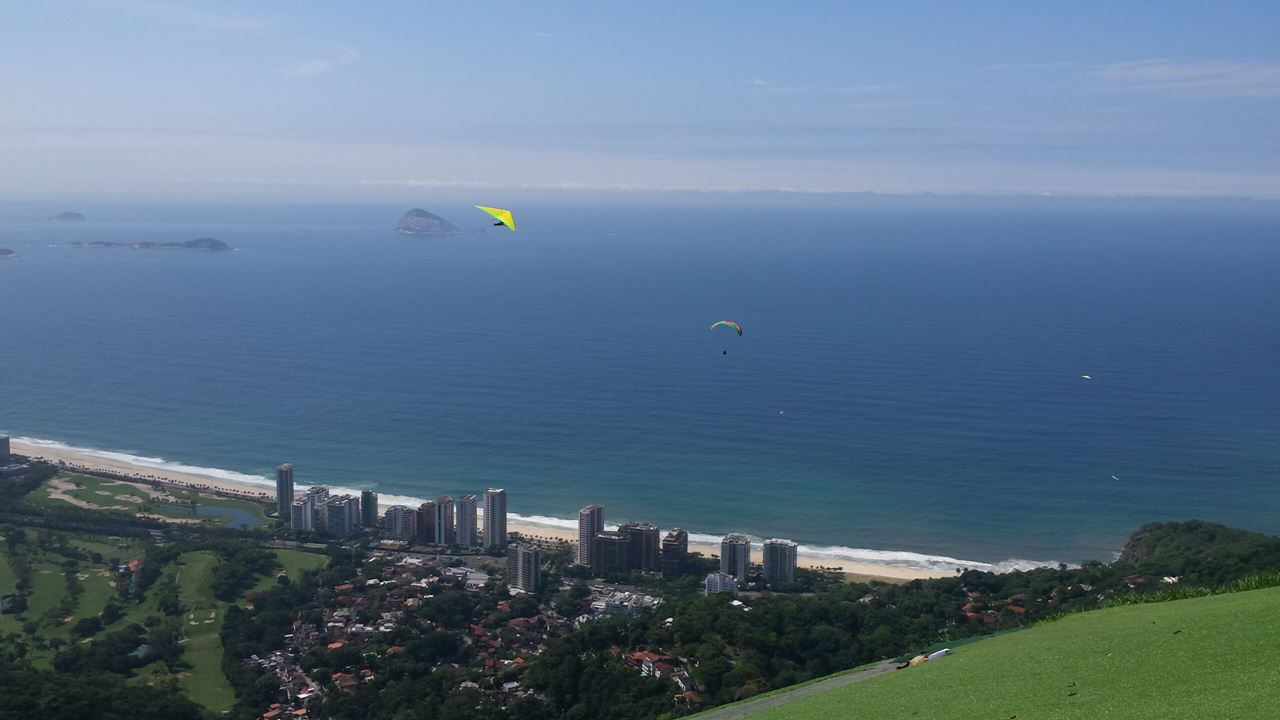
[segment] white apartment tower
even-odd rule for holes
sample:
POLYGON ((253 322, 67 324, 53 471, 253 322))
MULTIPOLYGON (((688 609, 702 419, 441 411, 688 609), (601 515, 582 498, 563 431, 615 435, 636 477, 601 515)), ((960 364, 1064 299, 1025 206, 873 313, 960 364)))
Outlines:
POLYGON ((604 531, 603 506, 596 504, 584 507, 579 511, 578 528, 578 541, 576 563, 591 566, 593 557, 593 548, 598 534, 604 531))
POLYGON ((763 574, 766 581, 770 582, 787 583, 794 582, 797 556, 797 544, 793 541, 781 539, 768 539, 763 544, 763 574))
POLYGON ((505 489, 489 488, 484 491, 484 535, 486 547, 505 547, 507 543, 507 497, 505 489))
POLYGON ((536 593, 540 585, 540 549, 535 545, 524 543, 518 543, 508 548, 506 581, 509 587, 532 593, 536 593))
POLYGON ((739 534, 731 534, 724 537, 721 544, 720 567, 720 573, 731 575, 741 581, 747 580, 750 566, 750 541, 747 536, 739 534))
POLYGON ((456 544, 466 547, 475 547, 479 546, 478 535, 477 512, 477 497, 473 494, 460 496, 456 501, 456 517, 455 522, 456 544))

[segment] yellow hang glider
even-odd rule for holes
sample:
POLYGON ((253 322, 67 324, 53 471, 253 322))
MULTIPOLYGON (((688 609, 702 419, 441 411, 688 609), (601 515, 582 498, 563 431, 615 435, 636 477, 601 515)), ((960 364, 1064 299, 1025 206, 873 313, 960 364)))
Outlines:
POLYGON ((513 215, 509 210, 478 205, 474 205, 474 207, 481 210, 490 215, 499 222, 494 223, 495 226, 505 226, 513 231, 517 230, 513 215))

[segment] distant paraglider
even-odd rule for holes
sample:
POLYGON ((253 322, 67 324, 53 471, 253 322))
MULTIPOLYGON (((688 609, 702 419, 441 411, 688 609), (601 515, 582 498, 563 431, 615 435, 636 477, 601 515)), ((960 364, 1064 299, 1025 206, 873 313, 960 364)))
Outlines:
POLYGON ((516 231, 516 226, 512 212, 508 210, 504 209, 478 205, 474 205, 474 207, 483 211, 493 217, 497 222, 492 223, 495 226, 506 226, 512 231, 516 231))
POLYGON ((718 327, 722 326, 729 327, 735 330, 738 336, 743 336, 743 330, 741 325, 736 322, 729 320, 721 320, 710 325, 710 330, 714 330, 718 327))
MULTIPOLYGON (((722 320, 711 324, 709 329, 713 331, 722 326, 731 328, 736 331, 738 336, 743 336, 743 330, 740 324, 730 320, 722 320)), ((722 355, 727 355, 727 349, 722 350, 722 355)))

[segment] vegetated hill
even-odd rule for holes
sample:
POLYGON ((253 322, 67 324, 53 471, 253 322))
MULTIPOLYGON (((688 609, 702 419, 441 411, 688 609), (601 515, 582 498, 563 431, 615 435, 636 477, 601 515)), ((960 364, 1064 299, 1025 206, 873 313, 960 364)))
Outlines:
POLYGON ((444 218, 419 208, 414 208, 405 213, 400 219, 395 227, 395 231, 406 234, 439 235, 448 235, 459 234, 461 231, 444 218))
POLYGON ((1280 538, 1233 528, 1214 523, 1194 520, 1183 522, 1151 523, 1143 526, 1132 535, 1118 558, 1119 562, 1132 564, 1140 570, 1157 569, 1163 573, 1180 576, 1183 584, 1219 584, 1247 573, 1280 568, 1280 538))
POLYGON ((1280 604, 1280 587, 1185 600, 1126 606, 1079 614, 959 648, 950 656, 750 716, 762 720, 818 720, 859 717, 881 720, 932 718, 1123 718, 1127 720, 1166 720, 1170 718, 1269 717, 1275 705, 1274 689, 1280 678, 1280 627, 1275 613, 1280 604))

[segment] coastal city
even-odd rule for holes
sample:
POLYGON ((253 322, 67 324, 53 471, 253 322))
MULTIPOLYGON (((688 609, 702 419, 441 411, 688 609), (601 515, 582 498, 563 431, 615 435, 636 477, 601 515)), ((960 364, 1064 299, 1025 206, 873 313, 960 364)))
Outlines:
MULTIPOLYGON (((382 531, 384 547, 447 547, 480 548, 507 553, 507 582, 510 587, 521 592, 537 592, 540 584, 540 545, 519 537, 512 543, 507 528, 507 490, 499 488, 485 489, 481 506, 476 495, 442 496, 413 508, 402 504, 381 508, 376 491, 362 491, 358 497, 347 494, 331 494, 326 486, 311 486, 301 493, 295 492, 293 464, 282 464, 277 468, 275 513, 292 531, 344 539, 365 531, 382 531)), ((689 554, 688 531, 673 527, 664 536, 656 525, 645 522, 623 522, 614 530, 606 530, 603 505, 593 504, 579 510, 574 561, 596 577, 639 572, 660 572, 668 578, 678 576, 689 554)), ((727 534, 720 543, 719 570, 705 575, 705 593, 737 592, 740 584, 750 581, 756 569, 752 562, 752 543, 745 534, 727 534)), ((767 583, 794 583, 798 544, 787 539, 770 539, 763 541, 763 555, 757 578, 767 583)))

